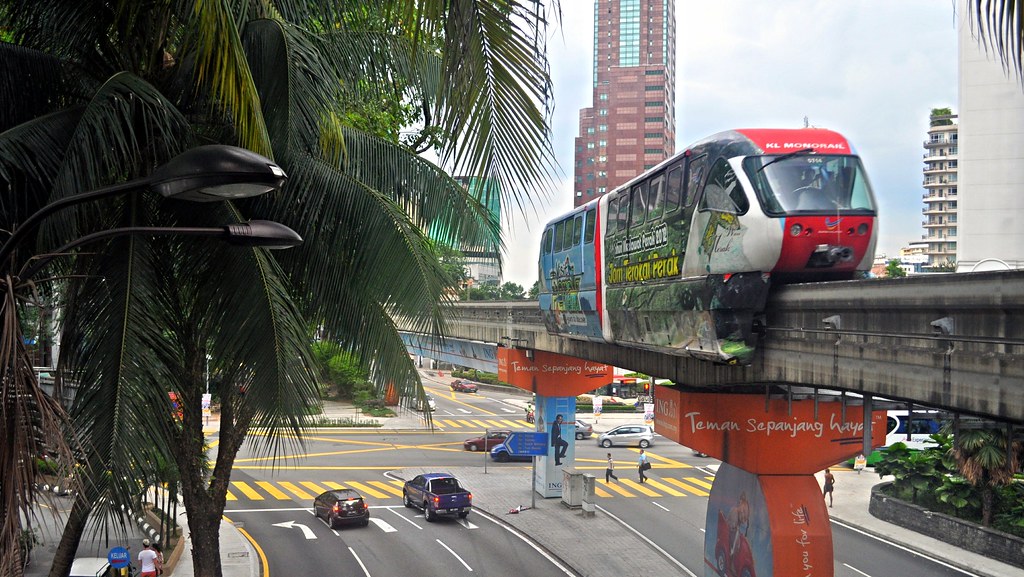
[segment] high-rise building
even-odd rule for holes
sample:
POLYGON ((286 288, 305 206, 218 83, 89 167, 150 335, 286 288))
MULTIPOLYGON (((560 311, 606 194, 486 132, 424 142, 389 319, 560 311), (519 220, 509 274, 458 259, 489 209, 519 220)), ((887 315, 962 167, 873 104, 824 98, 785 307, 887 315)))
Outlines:
POLYGON ((927 139, 924 143, 925 152, 924 157, 924 222, 925 234, 923 239, 927 245, 924 253, 927 257, 926 267, 932 268, 955 264, 957 248, 958 127, 955 121, 957 117, 948 109, 934 109, 930 116, 930 126, 927 139))
POLYGON ((967 20, 971 11, 964 0, 959 0, 957 10, 958 19, 959 93, 958 111, 959 135, 959 196, 956 264, 958 272, 1024 268, 1024 171, 1024 92, 1013 71, 1014 63, 1009 64, 1010 73, 1001 64, 993 46, 981 46, 977 37, 973 35, 967 20))
MULTIPOLYGON (((502 284, 502 271, 500 257, 497 246, 492 243, 488 243, 484 246, 471 246, 465 245, 457 247, 463 254, 465 258, 465 264, 469 271, 469 276, 474 280, 475 284, 502 284)), ((500 199, 499 188, 496 181, 477 177, 456 176, 455 180, 467 188, 470 194, 481 202, 489 211, 495 220, 500 221, 500 199)))
POLYGON ((592 107, 580 109, 579 136, 575 139, 574 204, 578 206, 606 193, 673 154, 675 137, 675 72, 676 28, 674 0, 594 0, 594 57, 592 107))

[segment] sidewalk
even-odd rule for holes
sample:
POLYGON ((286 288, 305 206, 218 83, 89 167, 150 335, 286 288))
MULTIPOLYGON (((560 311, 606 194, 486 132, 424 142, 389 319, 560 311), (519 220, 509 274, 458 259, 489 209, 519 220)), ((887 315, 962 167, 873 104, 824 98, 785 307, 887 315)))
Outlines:
MULTIPOLYGON (((689 571, 670 560, 639 536, 598 511, 594 517, 584 517, 581 511, 567 509, 559 499, 536 498, 536 507, 517 514, 508 514, 509 509, 531 504, 528 469, 506 467, 489 469, 485 475, 479 468, 449 468, 447 470, 462 479, 473 489, 475 509, 511 526, 582 576, 635 575, 694 575, 689 571), (578 547, 580 542, 597 543, 606 541, 613 534, 616 547, 578 547), (640 550, 650 554, 636 554, 640 550)), ((922 534, 876 519, 868 511, 871 487, 883 481, 870 468, 859 474, 849 469, 833 468, 835 476, 834 507, 828 510, 835 521, 984 577, 1009 577, 1021 575, 1021 570, 950 545, 922 534)), ((221 524, 221 552, 224 577, 259 577, 260 559, 242 531, 226 521, 221 524)), ((424 428, 425 422, 419 414, 404 410, 399 416, 380 420, 384 429, 406 430, 424 428)), ((595 433, 604 431, 624 422, 634 422, 643 417, 637 413, 605 413, 594 426, 595 433)), ((190 541, 186 539, 183 553, 170 577, 193 577, 190 541)), ((354 411, 348 404, 326 402, 324 416, 342 418, 354 411)), ((408 468, 392 472, 397 476, 407 479, 428 469, 408 468)), ((510 405, 525 406, 523 401, 508 399, 510 405)), ((593 422, 593 415, 579 414, 581 418, 593 422)), ((818 473, 818 482, 822 485, 823 473, 818 473)), ((688 560, 690 566, 701 565, 688 560)))

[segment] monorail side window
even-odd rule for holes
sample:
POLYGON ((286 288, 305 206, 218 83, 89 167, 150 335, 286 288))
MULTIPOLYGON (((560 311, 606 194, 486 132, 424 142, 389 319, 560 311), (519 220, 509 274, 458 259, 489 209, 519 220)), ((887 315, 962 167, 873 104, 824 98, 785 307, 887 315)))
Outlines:
POLYGON ((557 252, 561 251, 563 248, 564 228, 565 230, 566 221, 563 220, 556 224, 554 238, 554 251, 557 252))
POLYGON ((647 221, 651 222, 661 218, 665 208, 664 201, 665 200, 663 192, 665 178, 664 175, 659 175, 651 181, 648 196, 648 202, 647 221))
POLYGON ((571 246, 575 247, 580 244, 583 227, 583 214, 579 214, 573 219, 574 223, 571 241, 571 246))
POLYGON ((704 178, 708 159, 706 153, 696 158, 691 158, 687 167, 686 188, 683 192, 682 197, 682 206, 689 206, 697 196, 704 178))
POLYGON ((573 240, 575 223, 575 219, 571 217, 562 222, 566 223, 563 231, 562 250, 568 250, 574 246, 573 240))
POLYGON ((542 249, 543 254, 551 254, 551 246, 552 228, 548 227, 543 234, 541 243, 542 249))
POLYGON ((643 224, 646 211, 647 199, 647 182, 642 182, 633 188, 631 195, 630 206, 629 226, 634 227, 643 224))
POLYGON ((591 209, 586 212, 586 225, 584 237, 584 244, 593 244, 596 225, 596 209, 591 209))
POLYGON ((734 214, 745 214, 749 208, 749 204, 742 188, 737 179, 734 171, 725 159, 719 159, 714 164, 709 174, 704 189, 701 205, 702 209, 719 212, 734 214))
POLYGON ((681 165, 677 165, 668 171, 667 185, 665 191, 665 213, 671 213, 679 208, 683 190, 682 181, 683 170, 681 165))
POLYGON ((630 196, 627 190, 626 192, 620 193, 619 198, 619 210, 617 218, 617 232, 622 233, 628 228, 628 221, 630 206, 630 196))
POLYGON ((610 236, 617 232, 617 220, 619 208, 619 197, 614 197, 609 199, 608 204, 608 209, 606 227, 606 235, 610 236))

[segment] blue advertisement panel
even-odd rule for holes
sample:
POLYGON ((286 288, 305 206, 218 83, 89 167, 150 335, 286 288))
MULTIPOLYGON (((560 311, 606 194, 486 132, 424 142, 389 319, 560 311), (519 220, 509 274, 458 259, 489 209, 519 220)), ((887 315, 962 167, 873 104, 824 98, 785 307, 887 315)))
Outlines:
POLYGON ((536 422, 538 430, 548 432, 548 453, 537 461, 537 475, 534 481, 535 491, 546 498, 557 498, 562 496, 563 468, 573 468, 575 458, 575 431, 576 397, 547 397, 538 395, 536 399, 536 422))

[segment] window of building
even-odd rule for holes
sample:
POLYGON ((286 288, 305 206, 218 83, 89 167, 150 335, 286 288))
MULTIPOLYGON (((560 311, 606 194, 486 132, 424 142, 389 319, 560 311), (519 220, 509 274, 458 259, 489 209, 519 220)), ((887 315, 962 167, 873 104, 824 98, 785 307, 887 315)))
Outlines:
POLYGON ((587 149, 592 149, 595 147, 595 143, 591 142, 588 142, 587 145, 587 149))
POLYGON ((646 101, 644 106, 651 107, 663 107, 665 103, 661 101, 646 101))
POLYGON ((588 134, 594 134, 595 129, 593 128, 595 127, 587 127, 586 132, 588 134))
POLYGON ((661 154, 664 152, 662 149, 650 148, 646 148, 644 151, 645 154, 661 154))
POLYGON ((608 94, 606 93, 600 93, 599 96, 599 100, 604 101, 608 100, 608 94))
POLYGON ((599 140, 598 142, 598 146, 601 147, 606 147, 607 145, 607 141, 605 140, 599 140))
POLYGON ((601 124, 603 125, 599 125, 598 130, 601 132, 606 132, 607 130, 607 125, 601 124))
POLYGON ((664 134, 660 133, 654 132, 649 132, 644 134, 645 139, 646 138, 662 138, 664 134))
POLYGON ((650 76, 663 75, 663 71, 660 69, 655 69, 653 70, 646 70, 644 74, 650 76))
POLYGON ((645 87, 645 91, 649 92, 654 91, 660 91, 664 89, 664 85, 646 85, 645 87))
POLYGON ((599 112, 599 116, 607 116, 608 114, 608 110, 606 109, 600 109, 599 112))
POLYGON ((645 122, 649 123, 653 123, 664 122, 664 117, 662 116, 655 116, 651 117, 645 117, 645 122))

